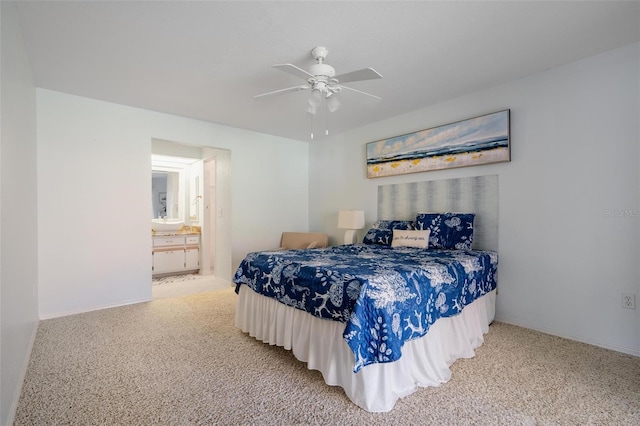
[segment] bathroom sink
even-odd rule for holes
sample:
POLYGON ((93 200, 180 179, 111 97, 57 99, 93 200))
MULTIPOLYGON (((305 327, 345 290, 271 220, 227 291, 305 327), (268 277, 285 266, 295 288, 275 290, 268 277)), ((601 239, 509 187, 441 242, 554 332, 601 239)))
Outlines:
POLYGON ((184 221, 180 219, 172 218, 166 219, 152 219, 152 229, 157 232, 164 232, 177 231, 181 229, 184 225, 184 221))

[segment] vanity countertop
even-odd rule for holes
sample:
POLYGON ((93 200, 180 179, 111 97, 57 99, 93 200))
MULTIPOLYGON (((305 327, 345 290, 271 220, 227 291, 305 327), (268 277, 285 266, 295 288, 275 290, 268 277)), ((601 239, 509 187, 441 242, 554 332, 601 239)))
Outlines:
POLYGON ((163 232, 152 231, 152 236, 179 236, 196 235, 200 235, 200 231, 198 230, 189 229, 189 227, 185 227, 182 229, 177 231, 173 231, 163 232))

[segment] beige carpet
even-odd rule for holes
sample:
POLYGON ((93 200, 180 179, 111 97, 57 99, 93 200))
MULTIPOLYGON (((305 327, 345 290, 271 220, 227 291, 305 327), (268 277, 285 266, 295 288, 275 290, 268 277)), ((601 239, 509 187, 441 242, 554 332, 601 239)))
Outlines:
POLYGON ((228 281, 221 280, 211 275, 204 275, 192 274, 188 276, 178 276, 166 277, 156 284, 156 278, 152 282, 152 297, 154 300, 166 298, 173 298, 216 290, 229 289, 231 285, 228 281))
POLYGON ((630 356, 500 323, 493 324, 475 358, 457 361, 452 368, 453 378, 441 387, 422 389, 399 401, 390 413, 366 413, 348 400, 340 388, 327 386, 318 371, 310 371, 287 351, 258 342, 233 327, 235 293, 228 289, 41 321, 16 416, 15 425, 157 425, 320 424, 360 425, 364 424, 513 425, 640 425, 640 358, 630 356))
POLYGON ((177 274, 179 275, 174 275, 158 277, 152 277, 152 286, 156 286, 183 282, 187 281, 196 280, 204 276, 197 274, 177 274))

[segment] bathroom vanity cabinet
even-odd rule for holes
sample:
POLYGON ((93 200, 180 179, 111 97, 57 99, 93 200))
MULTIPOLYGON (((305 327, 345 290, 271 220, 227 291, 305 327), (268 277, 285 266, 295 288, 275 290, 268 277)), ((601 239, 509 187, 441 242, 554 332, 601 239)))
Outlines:
POLYGON ((185 235, 159 236, 153 236, 152 259, 152 275, 188 272, 195 272, 199 271, 200 235, 185 235))

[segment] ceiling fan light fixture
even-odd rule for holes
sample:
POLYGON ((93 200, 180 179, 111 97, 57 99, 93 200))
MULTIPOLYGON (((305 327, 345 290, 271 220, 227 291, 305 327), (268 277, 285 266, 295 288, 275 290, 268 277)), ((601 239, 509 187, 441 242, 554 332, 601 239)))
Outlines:
POLYGON ((307 113, 314 115, 316 114, 316 107, 310 104, 309 104, 306 109, 307 113))
POLYGON ((335 96, 328 95, 326 99, 327 108, 330 112, 334 112, 338 110, 340 108, 341 104, 338 98, 335 96))
POLYGON ((308 112, 312 114, 316 114, 317 109, 320 105, 322 98, 322 94, 321 90, 315 89, 313 89, 311 95, 308 100, 308 104, 307 111, 308 112))

